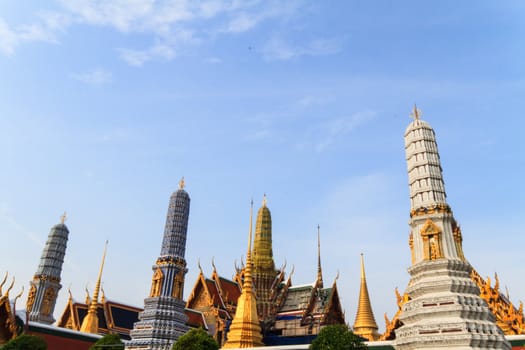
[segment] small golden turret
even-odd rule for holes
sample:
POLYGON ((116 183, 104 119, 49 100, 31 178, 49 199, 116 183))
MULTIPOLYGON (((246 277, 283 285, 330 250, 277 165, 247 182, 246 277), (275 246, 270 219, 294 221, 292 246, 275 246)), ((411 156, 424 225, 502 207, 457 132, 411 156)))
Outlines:
POLYGON ((250 224, 248 246, 246 258, 246 263, 242 293, 238 300, 238 303, 235 315, 227 335, 228 340, 222 348, 249 348, 263 346, 261 329, 257 313, 256 298, 253 290, 252 275, 252 266, 251 249, 253 218, 253 202, 252 200, 250 212, 250 224))
POLYGON ((377 340, 379 337, 377 324, 374 317, 369 296, 366 280, 363 254, 361 254, 361 282, 359 300, 358 308, 355 321, 353 328, 354 333, 371 341, 377 340))
POLYGON ((98 296, 100 291, 101 285, 101 279, 105 260, 107 249, 108 241, 106 241, 104 251, 100 268, 95 288, 91 302, 88 309, 88 312, 83 321, 80 330, 83 332, 97 334, 98 332, 98 317, 97 313, 98 303, 98 296))

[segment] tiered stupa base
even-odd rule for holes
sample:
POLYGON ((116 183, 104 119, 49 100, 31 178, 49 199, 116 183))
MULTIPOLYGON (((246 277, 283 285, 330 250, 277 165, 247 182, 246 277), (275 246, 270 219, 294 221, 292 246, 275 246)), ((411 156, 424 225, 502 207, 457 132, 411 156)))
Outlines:
POLYGON ((476 349, 511 349, 510 345, 506 340, 502 331, 495 323, 495 319, 484 300, 479 297, 479 289, 470 278, 471 267, 469 263, 462 260, 440 259, 420 262, 409 268, 411 279, 407 292, 411 300, 404 305, 400 320, 405 324, 396 331, 395 348, 399 350, 426 349, 453 349, 457 350, 476 349))
POLYGON ((186 323, 188 319, 184 312, 185 305, 184 301, 175 298, 160 296, 162 297, 145 298, 145 310, 139 314, 140 321, 136 322, 133 329, 130 334, 133 339, 126 344, 126 349, 131 350, 169 350, 174 342, 182 335, 186 333, 189 329, 186 323))

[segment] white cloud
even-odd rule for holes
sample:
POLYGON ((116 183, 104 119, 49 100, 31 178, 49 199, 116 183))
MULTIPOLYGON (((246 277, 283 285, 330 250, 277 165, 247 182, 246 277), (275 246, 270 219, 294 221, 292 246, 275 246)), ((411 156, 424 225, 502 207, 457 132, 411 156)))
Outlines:
POLYGON ((106 70, 102 69, 95 69, 85 73, 78 73, 70 75, 74 79, 90 85, 102 85, 110 83, 113 81, 112 73, 106 70))
MULTIPOLYGON (((251 30, 265 20, 279 18, 285 18, 297 12, 299 1, 291 1, 284 4, 279 1, 268 1, 207 0, 203 1, 175 0, 58 0, 63 8, 58 12, 42 12, 38 14, 38 20, 30 24, 12 27, 0 18, 0 51, 7 55, 12 55, 20 43, 31 41, 41 41, 58 43, 57 35, 73 25, 85 25, 111 28, 122 33, 138 33, 151 36, 152 42, 147 49, 123 48, 119 50, 122 58, 131 65, 139 66, 148 61, 160 58, 170 60, 176 57, 175 52, 180 52, 183 47, 200 43, 207 38, 226 33, 239 33, 251 30)), ((316 48, 317 44, 313 43, 310 51, 325 48, 316 48)))
POLYGON ((263 48, 262 52, 265 59, 270 60, 289 60, 304 56, 323 56, 336 54, 341 51, 342 47, 341 40, 334 38, 325 39, 321 38, 315 39, 303 45, 293 45, 278 37, 274 37, 269 40, 263 48))
POLYGON ((13 55, 17 46, 24 42, 28 42, 39 41, 51 43, 58 43, 55 32, 59 26, 58 19, 52 20, 50 18, 42 23, 38 23, 27 25, 23 25, 12 27, 0 17, 0 51, 8 56, 13 55))

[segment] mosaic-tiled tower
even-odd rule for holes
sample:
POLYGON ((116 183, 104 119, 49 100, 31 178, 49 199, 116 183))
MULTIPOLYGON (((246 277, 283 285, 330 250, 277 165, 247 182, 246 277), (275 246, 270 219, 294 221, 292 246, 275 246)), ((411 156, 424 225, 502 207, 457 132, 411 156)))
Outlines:
POLYGON ((179 189, 171 195, 168 211, 161 253, 153 268, 153 275, 150 294, 144 301, 144 311, 139 314, 140 321, 136 322, 130 334, 132 339, 126 344, 126 349, 169 350, 176 339, 188 331, 187 318, 184 312, 186 304, 183 300, 184 278, 187 271, 185 258, 185 252, 190 202, 190 197, 184 189, 184 178, 179 185, 179 189))
POLYGON ((410 300, 404 304, 399 318, 403 324, 396 332, 395 349, 410 349, 510 349, 510 345, 505 339, 486 303, 479 296, 479 289, 470 277, 472 268, 463 255, 461 244, 461 234, 450 207, 447 203, 441 165, 434 131, 428 123, 420 119, 420 111, 414 106, 414 120, 407 128, 405 134, 405 146, 408 169, 411 205, 409 242, 412 258, 412 265, 408 270, 411 276, 407 291, 410 300))
POLYGON ((33 279, 30 283, 30 287, 26 307, 29 314, 29 320, 47 324, 51 324, 55 321, 53 315, 58 293, 61 288, 61 273, 68 240, 69 231, 65 223, 65 213, 61 218, 61 223, 54 226, 51 229, 42 254, 39 265, 33 279))
POLYGON ((274 283, 280 271, 276 270, 273 258, 272 241, 272 228, 271 213, 267 206, 266 194, 264 196, 263 203, 257 214, 255 236, 253 247, 253 282, 257 298, 257 309, 259 320, 264 322, 271 318, 271 316, 275 310, 273 310, 273 303, 271 299, 272 289, 274 283))

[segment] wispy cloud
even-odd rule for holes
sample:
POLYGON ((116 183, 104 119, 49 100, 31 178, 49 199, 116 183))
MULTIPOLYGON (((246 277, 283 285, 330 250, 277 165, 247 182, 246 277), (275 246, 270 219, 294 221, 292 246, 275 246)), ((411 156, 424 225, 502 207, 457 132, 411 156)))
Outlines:
POLYGON ((263 57, 268 60, 282 60, 280 61, 295 59, 302 56, 323 56, 336 54, 342 50, 342 40, 335 38, 321 38, 315 39, 303 44, 292 44, 286 41, 282 37, 275 36, 266 43, 262 50, 263 57))
POLYGON ((5 55, 10 56, 14 54, 17 47, 24 42, 31 42, 38 41, 52 43, 58 43, 55 32, 61 28, 56 17, 54 21, 49 17, 49 21, 27 25, 21 25, 14 27, 10 26, 6 21, 0 18, 0 51, 5 55))
POLYGON ((84 73, 79 73, 71 74, 71 78, 82 82, 87 84, 94 85, 102 85, 110 83, 113 81, 112 73, 106 70, 98 68, 84 73))
MULTIPOLYGON (((122 48, 118 50, 122 59, 130 65, 140 66, 148 61, 157 59, 168 60, 174 59, 184 46, 198 44, 205 40, 218 35, 242 33, 253 29, 261 23, 270 19, 286 18, 295 14, 300 1, 291 1, 284 3, 271 0, 253 0, 249 1, 215 0, 196 1, 184 0, 167 0, 163 1, 147 0, 58 0, 61 7, 60 11, 39 13, 37 21, 33 24, 13 28, 0 18, 0 52, 10 56, 23 41, 39 41, 58 42, 57 35, 73 25, 85 25, 111 28, 122 33, 137 33, 151 36, 152 44, 143 48, 122 48)), ((324 50, 313 43, 310 52, 324 50)))
POLYGON ((360 126, 371 120, 376 116, 376 112, 371 111, 367 111, 357 112, 350 116, 346 117, 332 119, 316 128, 318 133, 321 135, 314 147, 316 152, 320 153, 325 151, 337 143, 340 142, 343 137, 352 132, 360 126))

